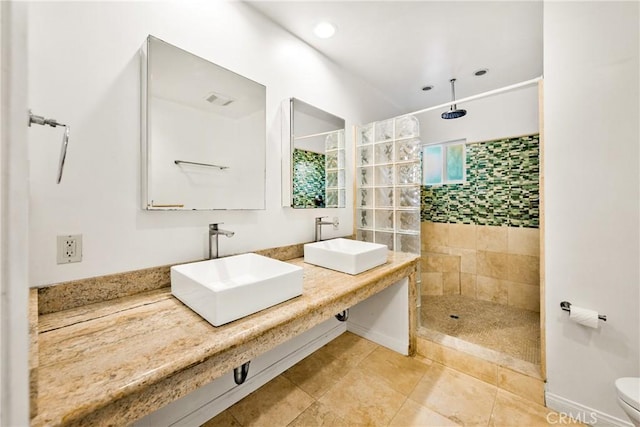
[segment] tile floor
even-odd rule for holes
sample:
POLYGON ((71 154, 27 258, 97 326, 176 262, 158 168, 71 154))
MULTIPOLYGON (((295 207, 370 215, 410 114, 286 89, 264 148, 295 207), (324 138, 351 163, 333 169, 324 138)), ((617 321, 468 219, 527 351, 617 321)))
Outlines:
POLYGON ((422 296, 421 325, 429 329, 485 347, 534 364, 540 364, 540 313, 488 301, 479 300, 462 295, 444 295, 442 296, 422 296), (451 315, 459 317, 453 319, 451 315))
POLYGON ((345 333, 208 422, 203 427, 268 426, 451 426, 462 425, 485 426, 529 426, 548 425, 546 417, 550 410, 477 379, 427 359, 405 357, 350 333, 345 333))

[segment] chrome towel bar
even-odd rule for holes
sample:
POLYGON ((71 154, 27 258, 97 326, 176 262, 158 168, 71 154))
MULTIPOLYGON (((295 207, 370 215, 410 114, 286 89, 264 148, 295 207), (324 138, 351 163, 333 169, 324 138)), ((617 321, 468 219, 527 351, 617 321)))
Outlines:
POLYGON ((62 139, 62 143, 60 155, 57 179, 56 183, 60 184, 62 177, 66 156, 70 132, 70 126, 60 123, 55 119, 46 119, 45 117, 33 114, 29 109, 29 116, 28 125, 30 128, 32 124, 44 125, 43 126, 47 125, 56 128, 54 127, 60 126, 65 128, 62 139))
POLYGON ((186 164, 201 166, 216 168, 223 170, 229 168, 229 166, 224 166, 212 164, 203 163, 195 162, 180 160, 174 160, 175 165, 186 164))

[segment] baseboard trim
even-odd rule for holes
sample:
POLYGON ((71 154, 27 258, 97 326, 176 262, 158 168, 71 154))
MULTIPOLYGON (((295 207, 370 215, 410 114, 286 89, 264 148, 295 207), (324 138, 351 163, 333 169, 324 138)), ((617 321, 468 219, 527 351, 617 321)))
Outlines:
POLYGON ((271 380, 282 373, 346 331, 345 324, 338 324, 330 330, 313 340, 298 348, 284 357, 260 372, 249 378, 242 386, 236 387, 220 395, 176 422, 171 426, 189 426, 200 425, 212 418, 239 401, 271 380))
MULTIPOLYGON (((596 410, 546 391, 545 396, 546 406, 551 409, 559 413, 559 417, 563 415, 568 415, 578 421, 588 425, 602 427, 634 427, 630 422, 596 410)), ((562 421, 558 418, 557 420, 547 420, 554 424, 563 425, 562 421)))
POLYGON ((393 337, 381 334, 366 327, 349 321, 347 325, 347 330, 357 335, 381 345, 399 353, 404 355, 408 355, 408 343, 405 343, 393 337))

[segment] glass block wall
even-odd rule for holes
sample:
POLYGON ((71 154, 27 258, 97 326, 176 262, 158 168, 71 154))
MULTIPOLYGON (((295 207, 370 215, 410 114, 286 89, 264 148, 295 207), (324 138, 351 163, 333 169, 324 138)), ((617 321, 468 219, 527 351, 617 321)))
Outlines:
POLYGON ((372 123, 358 127, 355 158, 356 162, 356 238, 360 240, 385 244, 392 250, 420 254, 420 190, 421 176, 419 126, 418 120, 411 115, 372 123))
POLYGON ((325 153, 326 189, 325 195, 326 207, 344 207, 346 202, 345 197, 345 152, 344 129, 329 133, 326 137, 325 142, 325 153))

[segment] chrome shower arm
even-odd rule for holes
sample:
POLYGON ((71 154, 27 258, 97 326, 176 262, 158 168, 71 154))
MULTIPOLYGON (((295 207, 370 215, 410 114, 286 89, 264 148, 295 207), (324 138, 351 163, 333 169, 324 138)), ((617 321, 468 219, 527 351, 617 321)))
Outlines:
POLYGON ((456 79, 455 78, 450 80, 451 86, 451 97, 454 102, 450 108, 452 111, 457 109, 457 106, 455 102, 456 97, 455 96, 455 83, 456 79))

